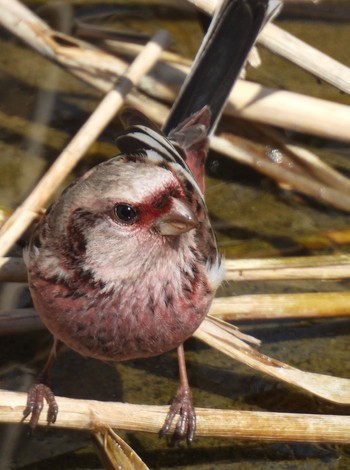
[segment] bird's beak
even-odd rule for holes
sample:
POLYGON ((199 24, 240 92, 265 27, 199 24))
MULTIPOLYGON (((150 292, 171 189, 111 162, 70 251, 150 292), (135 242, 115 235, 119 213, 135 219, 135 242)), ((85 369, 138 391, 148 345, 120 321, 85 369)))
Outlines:
POLYGON ((198 219, 188 205, 182 202, 177 199, 173 198, 172 203, 171 209, 164 215, 158 218, 155 223, 155 227, 158 232, 162 235, 167 236, 176 236, 189 231, 198 226, 198 219))

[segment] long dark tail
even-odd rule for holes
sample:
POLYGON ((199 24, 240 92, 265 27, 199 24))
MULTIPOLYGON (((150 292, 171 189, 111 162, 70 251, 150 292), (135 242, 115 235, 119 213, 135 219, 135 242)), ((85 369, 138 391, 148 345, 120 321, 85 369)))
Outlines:
POLYGON ((224 0, 221 6, 216 12, 211 22, 201 47, 198 52, 190 73, 186 79, 174 104, 162 131, 167 135, 183 121, 206 106, 210 109, 210 120, 208 133, 213 131, 233 86, 246 60, 248 54, 254 43, 261 28, 272 10, 278 9, 279 2, 275 0, 224 0))

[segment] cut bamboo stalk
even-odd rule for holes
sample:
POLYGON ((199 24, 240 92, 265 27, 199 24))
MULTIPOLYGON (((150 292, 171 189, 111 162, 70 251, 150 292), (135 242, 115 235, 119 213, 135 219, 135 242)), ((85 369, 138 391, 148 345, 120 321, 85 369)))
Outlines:
POLYGON ((126 95, 131 89, 133 85, 139 81, 142 76, 148 72, 158 59, 162 49, 168 45, 169 39, 168 32, 160 31, 149 42, 131 65, 115 87, 109 91, 92 114, 67 146, 22 205, 18 207, 13 214, 3 226, 0 237, 0 256, 5 254, 12 245, 36 217, 38 212, 47 202, 72 169, 83 156, 90 146, 122 106, 126 95))
MULTIPOLYGON (((196 436, 205 436, 251 440, 300 442, 350 443, 350 416, 344 416, 259 412, 196 408, 197 420, 196 436)), ((136 405, 125 403, 101 402, 90 400, 81 400, 56 397, 59 409, 58 420, 51 426, 64 428, 94 430, 109 426, 120 430, 139 431, 158 433, 163 424, 168 410, 167 406, 136 405)), ((26 400, 26 394, 0 390, 0 423, 20 423, 26 400)), ((39 426, 46 426, 46 418, 47 406, 45 405, 39 422, 39 426)))

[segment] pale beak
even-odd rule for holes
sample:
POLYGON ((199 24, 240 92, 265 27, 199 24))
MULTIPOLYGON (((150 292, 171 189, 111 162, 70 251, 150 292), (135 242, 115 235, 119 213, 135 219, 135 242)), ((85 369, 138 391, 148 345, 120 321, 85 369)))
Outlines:
POLYGON ((172 201, 172 205, 170 211, 165 214, 157 219, 154 225, 156 229, 161 235, 168 236, 176 236, 189 231, 193 229, 198 226, 198 220, 194 213, 185 203, 178 200, 174 198, 172 201))

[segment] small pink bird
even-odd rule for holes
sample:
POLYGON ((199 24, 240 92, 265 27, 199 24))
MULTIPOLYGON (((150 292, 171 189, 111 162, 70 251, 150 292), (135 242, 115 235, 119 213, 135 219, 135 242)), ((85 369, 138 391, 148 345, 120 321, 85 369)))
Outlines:
POLYGON ((105 360, 117 361, 154 356, 178 347, 180 384, 161 432, 167 434, 175 417, 179 415, 173 442, 184 436, 191 443, 195 432, 196 422, 184 359, 183 343, 199 326, 208 312, 216 290, 223 278, 224 273, 204 199, 204 165, 208 147, 208 134, 215 124, 233 83, 264 20, 268 0, 226 0, 214 19, 191 76, 187 81, 165 127, 166 136, 145 117, 135 112, 126 112, 123 117, 127 130, 117 141, 122 154, 93 168, 64 191, 36 227, 25 255, 30 289, 35 307, 44 323, 55 338, 55 345, 43 372, 29 393, 24 419, 31 414, 30 427, 36 427, 45 398, 49 403, 48 422, 54 423, 58 410, 54 396, 48 385, 48 374, 60 342, 84 356, 105 360), (237 37, 231 30, 238 17, 240 22, 241 48, 235 61, 231 58, 233 45, 237 48, 237 37), (217 69, 211 72, 207 61, 216 58, 217 69), (223 87, 214 81, 223 78, 223 87), (205 102, 215 103, 208 107, 205 102))
MULTIPOLYGON (((117 140, 121 148, 127 147, 129 151, 95 167, 66 189, 47 212, 33 234, 26 256, 30 289, 35 307, 44 323, 56 339, 82 355, 98 359, 118 361, 157 355, 178 347, 196 330, 207 313, 216 290, 223 277, 223 269, 201 191, 183 159, 169 139, 147 123, 132 126, 117 140)), ((169 420, 164 432, 169 428, 174 414, 180 413, 178 433, 192 440, 195 427, 194 416, 189 387, 183 383, 171 408, 169 420)), ((43 390, 50 403, 51 393, 46 385, 38 384, 33 387, 25 415, 32 413, 31 424, 36 425, 38 400, 43 390)), ((56 411, 53 401, 49 413, 54 422, 56 411)), ((206 107, 199 116, 208 116, 209 111, 206 107)), ((189 129, 193 131, 195 123, 189 129)))

